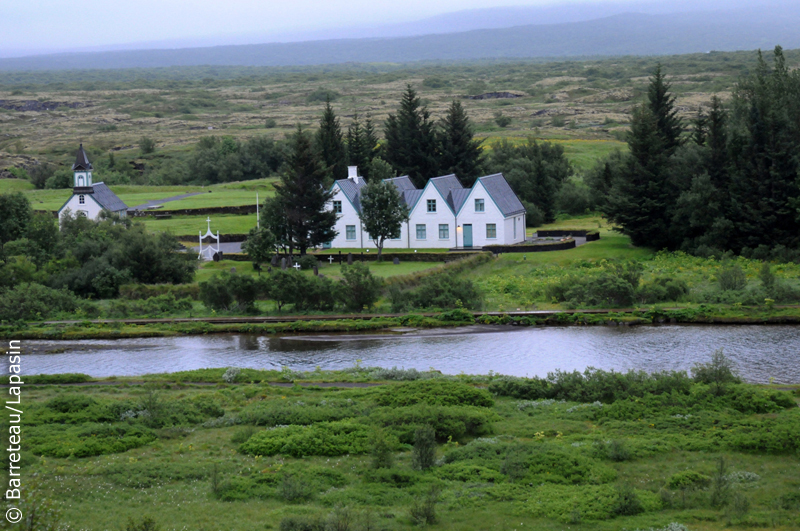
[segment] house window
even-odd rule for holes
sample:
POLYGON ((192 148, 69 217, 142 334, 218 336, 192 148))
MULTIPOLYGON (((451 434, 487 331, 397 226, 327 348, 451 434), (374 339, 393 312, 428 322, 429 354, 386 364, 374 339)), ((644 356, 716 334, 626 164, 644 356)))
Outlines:
POLYGON ((79 204, 85 204, 85 196, 83 195, 79 195, 79 204))
POLYGON ((427 212, 431 213, 435 213, 437 211, 436 208, 436 199, 428 199, 427 202, 427 212))
POLYGON ((484 212, 485 210, 484 199, 475 199, 475 212, 484 212))
POLYGON ((417 224, 416 227, 416 239, 419 240, 425 240, 426 238, 426 225, 424 224, 417 224))
POLYGON ((333 211, 338 214, 342 214, 342 202, 337 200, 338 201, 333 201, 333 211))
POLYGON ((439 224, 439 239, 449 239, 449 224, 439 224))
POLYGON ((496 224, 487 224, 486 227, 486 235, 487 239, 494 239, 497 237, 496 228, 496 224))
POLYGON ((356 238, 356 229, 355 225, 347 225, 346 228, 346 239, 349 240, 355 240, 356 238))

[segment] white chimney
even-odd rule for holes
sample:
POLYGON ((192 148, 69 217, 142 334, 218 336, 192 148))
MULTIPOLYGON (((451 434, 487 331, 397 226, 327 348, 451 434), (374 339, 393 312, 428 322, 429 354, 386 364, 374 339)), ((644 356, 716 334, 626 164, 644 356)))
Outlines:
POLYGON ((351 179, 356 183, 360 182, 359 181, 357 166, 348 166, 348 179, 351 179))

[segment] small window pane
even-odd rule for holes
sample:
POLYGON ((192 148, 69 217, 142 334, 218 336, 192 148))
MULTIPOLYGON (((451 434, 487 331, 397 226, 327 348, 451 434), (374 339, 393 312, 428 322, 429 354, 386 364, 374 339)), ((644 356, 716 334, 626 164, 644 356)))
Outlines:
POLYGON ((496 232, 496 224, 487 224, 486 229, 486 237, 490 239, 496 238, 497 237, 496 232))
POLYGON ((478 212, 484 212, 484 199, 475 199, 475 211, 478 212))
POLYGON ((85 204, 85 196, 83 195, 79 195, 79 204, 85 204))
POLYGON ((436 200, 434 199, 428 199, 427 202, 427 212, 436 212, 436 200))
POLYGON ((425 240, 426 238, 426 225, 424 224, 417 224, 416 227, 416 239, 421 240, 425 240))
POLYGON ((333 201, 333 209, 335 213, 342 213, 342 202, 340 201, 333 201))
POLYGON ((346 228, 346 239, 349 240, 355 240, 356 238, 356 229, 355 225, 347 225, 346 228))
POLYGON ((440 224, 439 227, 439 239, 449 239, 449 225, 447 224, 440 224))

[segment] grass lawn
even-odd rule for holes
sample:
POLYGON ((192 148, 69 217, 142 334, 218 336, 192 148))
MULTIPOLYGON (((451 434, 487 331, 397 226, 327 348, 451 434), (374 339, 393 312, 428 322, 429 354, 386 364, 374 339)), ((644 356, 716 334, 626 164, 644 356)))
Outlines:
MULTIPOLYGON (((584 171, 594 166, 598 160, 605 157, 614 151, 627 149, 627 143, 615 140, 601 139, 592 139, 534 138, 538 142, 549 142, 563 147, 565 155, 577 171, 584 171)), ((489 136, 485 138, 484 145, 489 149, 494 144, 504 139, 516 145, 526 143, 528 136, 489 136)))
MULTIPOLYGON (((217 231, 221 234, 247 234, 258 222, 255 214, 240 215, 234 214, 217 214, 209 216, 175 216, 169 219, 157 219, 150 217, 140 218, 149 230, 155 232, 170 232, 176 235, 196 235, 199 231, 206 232, 207 228, 206 218, 210 217, 212 233, 217 231)), ((197 245, 196 240, 192 245, 197 245)))
MULTIPOLYGON (((256 204, 256 192, 260 201, 274 194, 274 186, 275 178, 264 179, 242 182, 228 183, 209 186, 158 186, 112 185, 111 190, 130 207, 137 206, 153 200, 163 199, 189 193, 202 192, 202 194, 164 204, 161 210, 173 210, 256 204)), ((57 210, 71 197, 71 189, 45 190, 35 190, 29 182, 16 179, 0 179, 0 193, 23 191, 30 201, 35 210, 57 210)))

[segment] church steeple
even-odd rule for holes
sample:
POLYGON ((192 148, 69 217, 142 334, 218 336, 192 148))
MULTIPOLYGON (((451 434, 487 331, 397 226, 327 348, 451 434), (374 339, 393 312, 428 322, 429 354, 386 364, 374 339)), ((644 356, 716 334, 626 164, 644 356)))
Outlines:
POLYGON ((76 155, 76 160, 72 167, 74 174, 74 188, 92 187, 92 165, 88 159, 88 157, 81 143, 78 151, 76 155))

